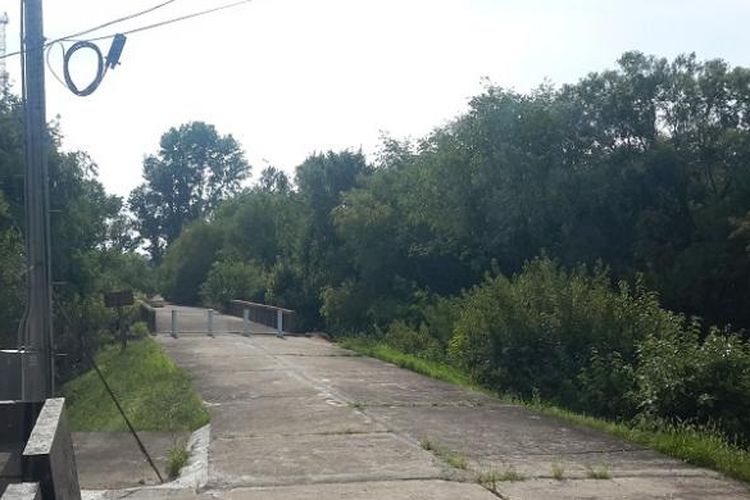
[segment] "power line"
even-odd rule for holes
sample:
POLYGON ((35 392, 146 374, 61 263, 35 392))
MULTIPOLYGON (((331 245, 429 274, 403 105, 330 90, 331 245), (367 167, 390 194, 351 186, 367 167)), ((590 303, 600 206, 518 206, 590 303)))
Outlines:
MULTIPOLYGON (((196 12, 175 18, 145 26, 122 32, 121 34, 127 35, 148 30, 193 18, 228 9, 252 2, 254 0, 241 0, 235 2, 214 8, 196 12)), ((91 41, 97 41, 112 38, 116 34, 112 34, 98 37, 88 40, 91 41)))
POLYGON ((49 45, 56 42, 79 37, 110 26, 145 15, 176 2, 178 0, 168 0, 149 8, 143 10, 102 24, 71 35, 48 42, 44 45, 49 45))
MULTIPOLYGON (((227 4, 217 7, 200 11, 144 26, 119 33, 125 35, 145 31, 175 23, 193 18, 228 9, 252 2, 254 0, 242 0, 227 4)), ((75 41, 77 37, 116 23, 121 21, 119 19, 93 28, 74 34, 54 39, 44 44, 45 47, 58 42, 65 41, 75 41)), ((116 32, 108 35, 96 37, 88 40, 89 42, 104 40, 114 37, 116 32)), ((19 50, 0 57, 0 59, 22 54, 25 50, 19 50)), ((177 0, 170 0, 170 3, 177 0)), ((158 6, 152 9, 158 8, 158 6)))
MULTIPOLYGON (((146 9, 121 17, 82 31, 46 42, 44 45, 45 48, 59 42, 85 35, 92 32, 129 20, 148 14, 173 3, 179 0, 166 0, 166 1, 146 9)), ((22 54, 23 50, 20 50, 6 55, 0 55, 0 60, 14 55, 22 54)))

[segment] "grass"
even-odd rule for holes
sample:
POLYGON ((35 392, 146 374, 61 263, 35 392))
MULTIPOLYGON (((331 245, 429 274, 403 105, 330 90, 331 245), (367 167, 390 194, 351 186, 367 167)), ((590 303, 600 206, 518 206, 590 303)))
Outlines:
POLYGON ((609 421, 576 413, 557 407, 538 402, 526 403, 529 408, 542 414, 555 417, 576 425, 593 428, 680 459, 691 464, 712 469, 721 472, 730 477, 748 482, 750 482, 750 452, 728 443, 724 437, 718 434, 684 425, 662 425, 657 429, 647 429, 618 422, 609 421))
MULTIPOLYGON (((126 351, 121 351, 119 344, 106 347, 96 355, 96 362, 136 430, 149 431, 192 431, 208 423, 208 414, 185 372, 175 365, 173 361, 165 355, 159 345, 149 338, 129 342, 126 351)), ((67 400, 67 413, 74 431, 126 431, 126 425, 95 371, 91 370, 64 385, 63 393, 67 400)))
POLYGON ((173 479, 177 477, 180 471, 188 461, 190 455, 183 443, 176 442, 169 450, 167 454, 167 473, 169 477, 173 479))
POLYGON ((564 466, 560 463, 553 463, 551 467, 552 475, 553 478, 559 481, 564 479, 565 470, 564 466))
POLYGON ((433 378, 465 387, 486 392, 486 390, 473 382, 469 376, 457 369, 446 364, 424 359, 413 355, 404 353, 385 344, 375 342, 362 338, 346 338, 338 342, 342 347, 356 352, 362 355, 376 358, 433 378))
POLYGON ((464 456, 457 452, 453 451, 433 440, 429 438, 424 438, 420 440, 420 446, 424 449, 431 452, 436 456, 445 461, 449 465, 454 468, 462 470, 466 470, 468 467, 468 460, 464 456))
POLYGON ((496 494, 498 493, 498 483, 503 482, 512 482, 525 480, 524 476, 518 472, 513 467, 509 467, 501 471, 493 470, 489 470, 481 472, 476 476, 476 482, 486 489, 496 494))
POLYGON ((604 465, 598 466, 591 466, 587 467, 587 476, 589 479, 606 480, 611 479, 612 475, 611 471, 609 467, 604 465))
POLYGON ((750 482, 750 451, 731 444, 721 435, 701 429, 677 425, 661 425, 656 428, 649 428, 601 419, 577 413, 547 404, 541 401, 520 401, 516 399, 504 397, 480 386, 465 373, 447 364, 423 359, 413 355, 404 353, 384 344, 361 338, 350 338, 340 341, 341 346, 363 355, 374 357, 431 377, 471 389, 493 394, 508 402, 524 405, 533 411, 564 420, 572 424, 595 429, 661 452, 697 466, 713 469, 735 479, 750 482))

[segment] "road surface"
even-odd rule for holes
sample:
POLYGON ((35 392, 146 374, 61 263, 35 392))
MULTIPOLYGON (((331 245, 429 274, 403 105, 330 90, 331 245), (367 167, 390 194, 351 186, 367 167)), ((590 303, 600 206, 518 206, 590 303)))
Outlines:
MULTIPOLYGON (((731 499, 750 498, 748 486, 589 429, 576 427, 502 402, 495 398, 425 377, 380 361, 356 355, 322 339, 299 337, 280 339, 270 335, 218 334, 213 338, 206 335, 157 336, 169 355, 190 373, 212 416, 208 453, 208 482, 199 492, 172 491, 168 498, 291 499, 541 499, 599 498, 604 499, 731 499), (598 473, 611 479, 591 478, 598 473)), ((162 498, 166 492, 144 491, 127 498, 162 498)), ((199 330, 200 314, 195 314, 195 330, 199 330)), ((170 311, 159 312, 165 322, 170 311)))

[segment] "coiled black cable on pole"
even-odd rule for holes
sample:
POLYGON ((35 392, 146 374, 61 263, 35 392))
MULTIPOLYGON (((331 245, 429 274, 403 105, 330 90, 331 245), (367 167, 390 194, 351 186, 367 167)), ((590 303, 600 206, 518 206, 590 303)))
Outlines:
POLYGON ((65 51, 63 65, 65 83, 69 90, 76 95, 84 97, 93 93, 101 83, 106 72, 106 68, 104 58, 98 46, 92 42, 88 41, 78 41, 65 51), (82 49, 88 49, 93 50, 97 58, 97 69, 96 76, 88 86, 83 89, 79 89, 73 81, 70 75, 69 66, 70 59, 77 51, 82 49))
POLYGON ((109 69, 113 69, 118 65, 127 37, 122 34, 117 34, 112 37, 112 42, 105 58, 102 53, 98 45, 89 40, 76 41, 73 45, 66 49, 61 42, 55 42, 62 47, 63 55, 63 63, 64 83, 59 77, 50 64, 49 56, 54 44, 49 46, 47 50, 47 64, 53 76, 74 94, 83 97, 91 95, 100 85, 106 74, 109 69), (97 69, 95 77, 87 87, 80 89, 73 80, 70 74, 70 61, 74 54, 81 49, 93 50, 97 58, 97 69))

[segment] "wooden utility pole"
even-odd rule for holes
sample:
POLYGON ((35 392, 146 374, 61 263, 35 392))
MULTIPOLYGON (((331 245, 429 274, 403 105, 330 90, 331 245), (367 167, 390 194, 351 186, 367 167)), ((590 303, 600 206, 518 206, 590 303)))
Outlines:
POLYGON ((23 46, 23 79, 26 161, 25 190, 27 282, 28 293, 21 351, 22 375, 22 398, 27 401, 40 401, 54 395, 54 360, 52 330, 52 298, 49 212, 48 137, 46 126, 44 58, 44 45, 42 0, 25 0, 23 18, 24 35, 23 46))

